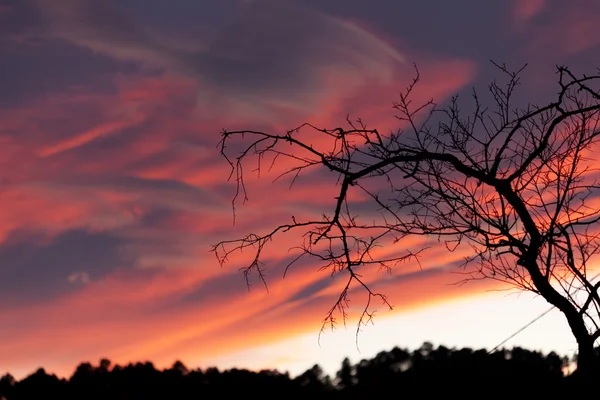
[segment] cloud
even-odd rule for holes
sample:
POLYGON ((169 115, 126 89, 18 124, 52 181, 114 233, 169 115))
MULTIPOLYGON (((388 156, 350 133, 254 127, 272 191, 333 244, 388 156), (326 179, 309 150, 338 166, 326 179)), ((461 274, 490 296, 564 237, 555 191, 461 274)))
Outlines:
POLYGON ((512 0, 512 6, 513 18, 517 24, 522 24, 526 22, 535 17, 543 11, 547 4, 546 0, 512 0))
POLYGON ((43 157, 53 156, 64 151, 71 150, 89 143, 93 141, 111 134, 118 132, 123 129, 136 124, 141 121, 137 120, 135 120, 128 122, 109 123, 102 125, 81 133, 60 143, 43 148, 39 154, 43 157))
POLYGON ((51 6, 45 0, 32 0, 47 27, 53 36, 70 41, 98 52, 124 60, 143 61, 157 66, 161 66, 169 62, 168 57, 172 49, 162 46, 159 42, 159 37, 150 30, 135 21, 119 10, 114 1, 101 2, 86 0, 82 1, 74 0, 56 0, 51 6))
POLYGON ((126 223, 131 219, 125 215, 118 213, 115 207, 102 199, 98 194, 92 195, 87 195, 77 190, 68 190, 63 186, 49 183, 43 184, 39 183, 33 184, 26 185, 6 184, 2 191, 2 202, 3 206, 0 210, 0 242, 10 239, 15 232, 32 230, 53 237, 65 231, 89 228, 93 231, 101 231, 126 223))
POLYGON ((404 62, 404 58, 395 48, 359 26, 343 19, 315 12, 299 2, 263 0, 246 3, 238 14, 239 18, 227 26, 213 39, 206 42, 196 51, 190 51, 188 46, 177 46, 175 40, 167 40, 161 35, 143 28, 111 2, 61 0, 49 8, 43 0, 36 4, 53 35, 123 61, 134 61, 184 74, 200 81, 199 101, 205 108, 218 104, 220 108, 235 107, 239 110, 245 109, 247 115, 265 108, 281 112, 287 109, 315 112, 321 105, 320 99, 330 91, 351 93, 367 79, 390 83, 396 68, 404 62), (331 79, 344 82, 344 86, 330 84, 331 79))
POLYGON ((90 277, 88 273, 86 272, 76 272, 68 277, 67 279, 69 283, 77 283, 86 284, 91 282, 90 277))
POLYGON ((580 55, 584 52, 596 47, 600 44, 600 39, 594 34, 597 19, 600 14, 600 7, 595 0, 577 0, 572 2, 566 7, 557 3, 549 3, 544 9, 544 15, 531 22, 524 33, 527 37, 527 44, 523 50, 529 53, 533 53, 544 59, 550 59, 563 58, 569 56, 580 55))
POLYGON ((136 260, 121 251, 122 241, 117 237, 103 233, 93 233, 82 230, 71 230, 54 237, 23 232, 16 232, 9 236, 0 247, 0 297, 4 304, 15 304, 45 300, 65 295, 74 289, 68 284, 75 282, 87 283, 91 280, 96 280, 108 275, 117 268, 131 268, 136 260))
MULTIPOLYGON (((478 61, 497 51, 490 41, 509 17, 508 3, 471 1, 452 4, 446 1, 414 2, 415 13, 404 12, 405 4, 390 1, 376 8, 366 1, 323 2, 259 0, 247 3, 217 23, 220 27, 194 41, 184 35, 179 42, 146 21, 155 11, 133 12, 145 2, 59 0, 22 2, 38 8, 23 8, 23 18, 31 22, 16 36, 29 38, 28 46, 13 46, 14 38, 3 42, 11 92, 0 94, 0 142, 5 153, 0 161, 0 263, 0 294, 11 306, 0 311, 0 351, 7 365, 23 368, 36 364, 68 372, 79 361, 107 356, 117 363, 150 358, 158 364, 171 365, 174 355, 198 364, 212 357, 306 332, 317 334, 322 319, 337 297, 346 275, 332 278, 312 260, 299 263, 281 280, 290 247, 299 243, 295 233, 275 239, 265 259, 269 289, 268 294, 257 281, 249 293, 239 269, 248 259, 238 255, 222 270, 209 250, 211 244, 251 232, 264 231, 284 221, 319 215, 334 205, 334 176, 319 171, 302 176, 293 190, 288 190, 289 180, 273 184, 271 179, 289 164, 282 163, 271 173, 247 175, 251 200, 238 208, 236 226, 232 226, 231 200, 235 185, 225 182, 229 172, 216 147, 221 128, 258 128, 276 132, 308 120, 322 127, 340 126, 348 112, 382 131, 399 127, 390 106, 414 76, 413 61, 418 65, 422 80, 414 94, 415 104, 433 98, 441 103, 482 77, 478 61)), ((389 275, 370 268, 363 271, 366 281, 389 296, 398 312, 480 291, 485 286, 450 286, 459 279, 442 266, 457 262, 463 254, 438 248, 428 253, 421 272, 417 264, 406 265, 389 275)), ((362 197, 353 193, 352 204, 364 219, 375 214, 362 197)), ((393 254, 406 246, 422 246, 418 240, 378 249, 379 254, 393 254)), ((353 319, 364 303, 364 291, 352 291, 353 319)), ((546 9, 533 18, 533 11, 520 11, 532 25, 542 23, 550 11, 546 9)), ((304 138, 325 149, 329 142, 308 131, 304 138)))

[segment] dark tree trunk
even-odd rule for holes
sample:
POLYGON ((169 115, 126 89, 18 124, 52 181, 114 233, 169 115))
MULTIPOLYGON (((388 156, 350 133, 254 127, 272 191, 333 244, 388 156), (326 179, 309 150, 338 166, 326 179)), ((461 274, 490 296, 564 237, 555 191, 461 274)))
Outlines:
POLYGON ((577 370, 576 372, 578 381, 585 384, 593 383, 596 370, 596 364, 597 362, 594 349, 594 340, 588 331, 583 317, 572 303, 566 298, 557 292, 547 279, 542 275, 535 261, 535 256, 536 252, 528 253, 529 259, 525 258, 520 260, 520 264, 526 267, 531 277, 536 288, 542 296, 551 304, 560 310, 566 318, 572 333, 578 344, 577 370))
POLYGON ((592 384, 595 380, 597 359, 596 359, 594 349, 594 342, 586 331, 585 337, 578 337, 576 334, 576 338, 578 345, 577 368, 576 375, 577 373, 577 379, 583 384, 592 384))

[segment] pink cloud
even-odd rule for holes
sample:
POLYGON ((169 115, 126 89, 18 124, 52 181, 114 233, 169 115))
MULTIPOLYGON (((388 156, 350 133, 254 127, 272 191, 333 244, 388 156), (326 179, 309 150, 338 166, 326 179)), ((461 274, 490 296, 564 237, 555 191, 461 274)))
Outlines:
POLYGON ((526 33, 530 39, 530 44, 523 49, 528 53, 533 53, 544 59, 568 56, 581 53, 600 44, 600 40, 595 33, 596 25, 600 8, 595 0, 577 0, 570 3, 568 7, 547 7, 547 20, 535 23, 528 27, 526 33))
POLYGON ((512 7, 513 19, 516 24, 522 24, 532 19, 543 11, 546 6, 546 0, 512 0, 512 7))
MULTIPOLYGON (((215 149, 221 128, 254 127, 285 130, 307 120, 322 127, 338 126, 348 112, 383 130, 396 127, 391 104, 415 74, 407 59, 417 58, 423 81, 415 94, 415 102, 434 98, 441 102, 473 80, 478 70, 469 60, 426 57, 401 51, 395 42, 356 22, 319 13, 299 4, 260 0, 215 43, 211 52, 167 45, 163 36, 129 26, 116 10, 88 1, 61 0, 52 8, 42 8, 54 35, 117 59, 161 66, 167 72, 151 74, 143 71, 113 77, 114 91, 94 92, 85 87, 70 88, 61 93, 40 96, 21 107, 0 111, 0 139, 5 152, 0 170, 8 185, 2 188, 0 215, 0 241, 21 230, 43 231, 49 241, 60 233, 77 229, 113 233, 122 241, 120 251, 134 259, 133 265, 116 265, 116 271, 96 280, 77 268, 64 279, 81 288, 44 304, 19 305, 0 311, 0 325, 7 326, 0 349, 7 366, 23 371, 36 363, 66 375, 78 361, 108 356, 118 363, 148 358, 160 364, 172 362, 173 353, 199 360, 308 331, 314 331, 337 294, 335 285, 306 297, 311 306, 289 299, 327 276, 312 264, 293 271, 293 279, 279 279, 290 248, 300 240, 295 233, 276 239, 267 257, 271 279, 268 294, 257 287, 248 293, 241 278, 221 292, 205 286, 222 277, 244 265, 242 257, 234 258, 227 269, 219 269, 208 245, 252 230, 263 230, 292 217, 303 218, 332 206, 336 189, 329 178, 311 174, 299 180, 296 190, 288 190, 289 182, 270 183, 272 178, 291 164, 283 163, 261 178, 249 174, 250 202, 240 209, 236 226, 232 227, 231 202, 232 186, 225 183, 229 170, 215 149), (272 71, 258 76, 245 71, 257 61, 249 50, 238 43, 258 21, 264 23, 248 45, 285 50, 297 43, 297 53, 266 64, 272 71), (315 29, 293 25, 282 39, 274 34, 282 22, 267 17, 296 15, 315 29), (240 63, 224 75, 223 59, 240 63), (184 297, 200 291, 200 301, 186 301, 184 297), (116 27, 101 19, 116 16, 116 27)), ((445 299, 470 290, 419 294, 408 283, 401 287, 407 296, 391 295, 402 307, 445 299)), ((320 136, 307 131, 307 138, 320 147, 331 144, 320 136)), ((438 285, 442 279, 423 277, 423 285, 438 285)), ((366 199, 356 191, 351 200, 357 203, 366 199)), ((449 259, 436 255, 430 261, 445 262, 449 259)), ((375 284, 382 276, 375 274, 368 277, 375 284)))

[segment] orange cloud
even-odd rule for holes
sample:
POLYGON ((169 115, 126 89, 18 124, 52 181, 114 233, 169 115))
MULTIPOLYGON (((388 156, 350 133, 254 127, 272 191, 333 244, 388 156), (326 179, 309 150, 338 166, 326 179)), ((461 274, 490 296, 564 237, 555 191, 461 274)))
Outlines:
MULTIPOLYGON (((242 265, 242 259, 234 259, 227 270, 219 269, 207 246, 230 234, 268 227, 290 217, 291 210, 300 218, 312 211, 310 207, 329 206, 336 191, 329 182, 309 176, 298 184, 299 192, 287 190, 287 183, 272 185, 269 179, 257 180, 251 203, 240 212, 238 223, 228 234, 231 224, 230 192, 216 190, 224 185, 225 169, 211 168, 209 148, 177 145, 193 140, 201 126, 193 112, 168 109, 175 99, 186 98, 188 91, 177 85, 142 78, 120 87, 116 95, 88 95, 54 98, 44 107, 19 110, 5 126, 4 132, 28 132, 28 138, 5 136, 15 164, 5 166, 4 173, 17 169, 20 184, 3 191, 0 219, 5 240, 14 231, 32 229, 46 231, 49 243, 62 232, 78 228, 103 232, 115 232, 122 241, 121 251, 136 258, 134 265, 121 265, 116 272, 96 279, 84 270, 75 269, 64 277, 65 284, 78 285, 78 289, 42 303, 15 305, 0 312, 0 324, 11 328, 3 331, 7 337, 0 346, 4 362, 16 376, 27 374, 38 365, 67 376, 78 362, 107 356, 119 363, 149 358, 162 367, 170 364, 174 357, 199 362, 230 352, 315 330, 335 297, 335 290, 299 301, 289 301, 291 296, 303 292, 328 275, 312 267, 296 267, 285 280, 279 279, 288 248, 297 243, 297 235, 277 239, 268 255, 269 294, 257 285, 248 293, 241 275, 228 273, 242 265), (123 140, 121 150, 96 152, 96 146, 107 140, 123 140), (87 120, 84 113, 73 113, 68 109, 84 105, 101 116, 93 121, 87 120), (78 127, 65 134, 55 126, 67 121, 78 127), (264 209, 270 205, 269 199, 280 202, 265 218, 264 209), (144 132, 131 141, 125 138, 140 128, 144 132), (30 121, 41 117, 47 120, 46 124, 36 125, 30 121)), ((199 135, 199 143, 211 142, 210 137, 199 135)), ((210 126, 206 129, 217 139, 218 131, 210 126)))
MULTIPOLYGON (((264 291, 254 276, 250 293, 237 269, 246 265, 248 253, 237 255, 221 270, 208 245, 253 231, 263 232, 281 222, 318 216, 335 204, 334 176, 315 171, 302 176, 291 191, 287 180, 272 184, 272 179, 294 163, 280 162, 271 173, 248 174, 250 202, 238 206, 236 225, 232 226, 231 198, 234 187, 224 181, 230 171, 215 149, 221 128, 258 128, 276 132, 306 122, 330 128, 342 125, 347 112, 382 131, 399 128, 390 105, 415 75, 410 61, 416 60, 422 79, 413 96, 415 104, 432 98, 441 103, 477 78, 477 64, 465 59, 420 54, 354 20, 324 15, 300 3, 258 0, 208 47, 177 46, 162 35, 125 23, 119 11, 108 8, 107 14, 91 13, 92 1, 60 0, 55 8, 42 10, 53 35, 113 58, 144 65, 133 72, 114 74, 109 90, 99 92, 86 87, 67 88, 60 94, 43 94, 20 107, 0 110, 0 141, 5 153, 1 161, 0 245, 9 249, 17 232, 42 232, 39 245, 29 247, 32 254, 68 232, 113 234, 118 256, 111 270, 97 277, 76 265, 61 278, 71 289, 42 302, 18 303, 0 311, 0 353, 11 372, 26 374, 39 365, 67 376, 78 362, 106 356, 119 363, 149 359, 164 367, 177 358, 193 363, 308 332, 317 333, 325 313, 335 301, 346 276, 331 277, 312 260, 298 263, 283 280, 283 269, 292 256, 287 250, 302 240, 296 232, 276 238, 265 255, 269 292, 264 291), (267 58, 269 49, 281 51, 284 56, 267 58), (117 26, 101 18, 114 15, 117 26), (161 72, 145 69, 160 66, 161 72)), ((438 267, 460 261, 461 253, 434 248, 420 267, 412 262, 387 275, 374 268, 363 271, 366 281, 388 296, 398 312, 495 287, 493 283, 465 287, 446 285, 461 279, 438 267)), ((419 238, 375 250, 380 255, 391 255, 424 245, 419 238)), ((358 191, 351 192, 352 206, 361 207, 361 217, 370 218, 375 213, 363 204, 367 198, 358 191)), ((315 132, 306 131, 304 136, 316 146, 327 148, 332 142, 315 132)), ((353 290, 351 316, 355 320, 365 293, 353 290)), ((531 18, 536 8, 518 12, 531 18)))

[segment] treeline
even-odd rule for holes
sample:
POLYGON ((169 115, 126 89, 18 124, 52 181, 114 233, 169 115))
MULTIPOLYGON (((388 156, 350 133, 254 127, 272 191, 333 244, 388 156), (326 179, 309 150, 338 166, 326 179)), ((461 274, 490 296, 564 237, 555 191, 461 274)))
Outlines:
POLYGON ((557 394, 564 390, 571 394, 578 388, 576 377, 566 376, 563 371, 570 361, 554 353, 544 354, 519 348, 498 351, 490 354, 486 350, 452 349, 441 346, 437 348, 426 342, 419 349, 412 351, 396 348, 353 365, 346 358, 334 377, 327 376, 317 364, 293 379, 289 374, 271 370, 255 372, 244 369, 221 370, 214 368, 188 370, 183 363, 177 362, 170 368, 158 371, 151 362, 112 366, 109 360, 104 359, 96 366, 86 363, 80 364, 69 379, 62 379, 41 369, 18 382, 9 373, 0 379, 0 397, 9 400, 42 399, 198 399, 213 395, 223 396, 234 395, 298 398, 354 398, 377 395, 418 393, 422 395, 435 394, 469 394, 494 395, 557 394))

